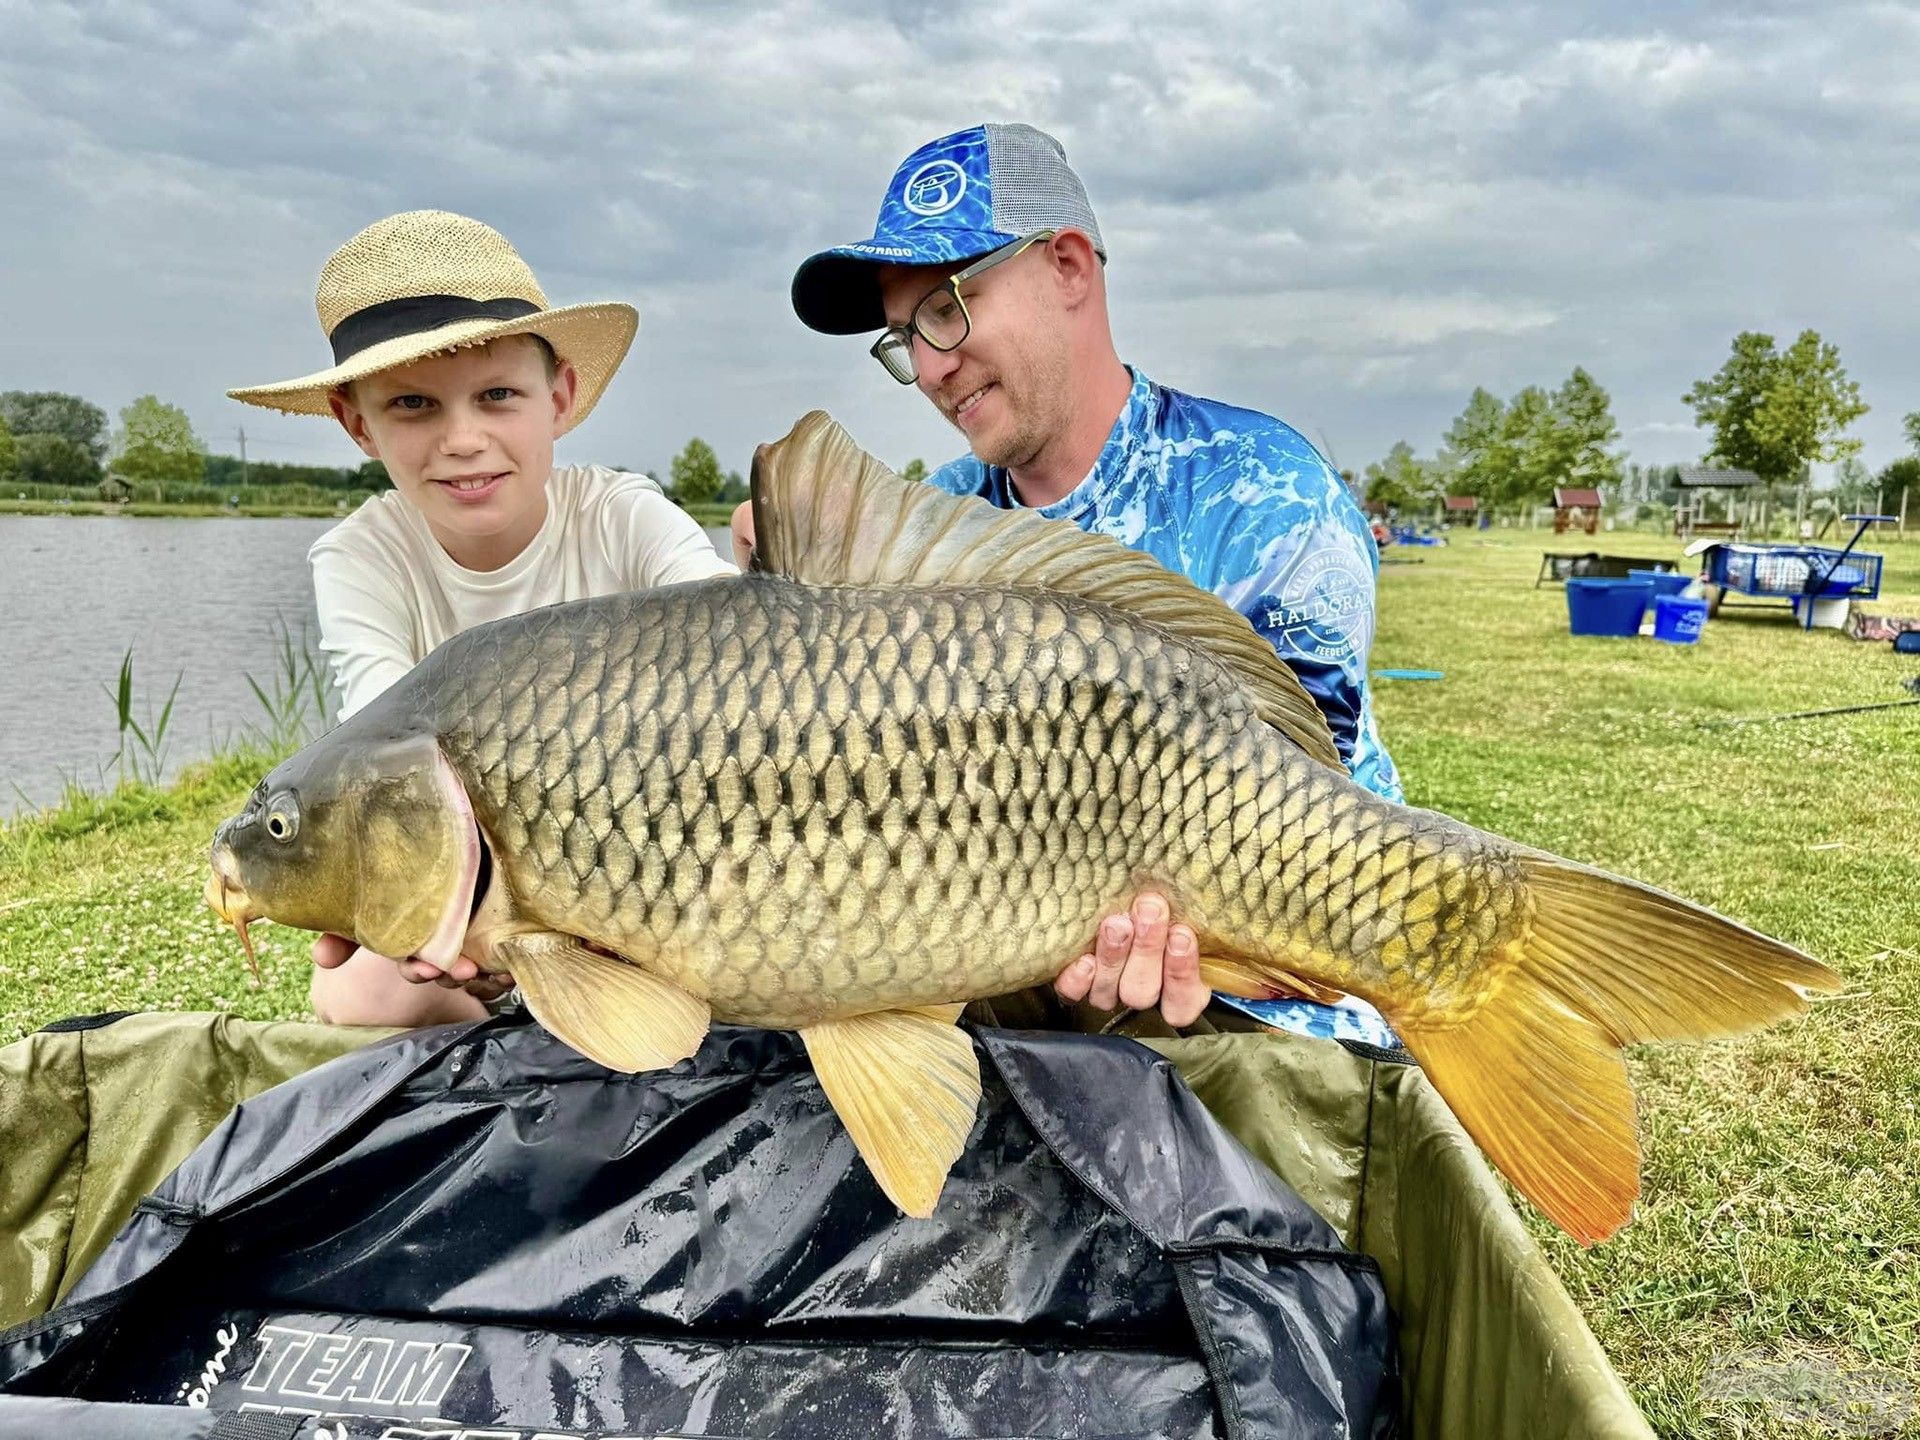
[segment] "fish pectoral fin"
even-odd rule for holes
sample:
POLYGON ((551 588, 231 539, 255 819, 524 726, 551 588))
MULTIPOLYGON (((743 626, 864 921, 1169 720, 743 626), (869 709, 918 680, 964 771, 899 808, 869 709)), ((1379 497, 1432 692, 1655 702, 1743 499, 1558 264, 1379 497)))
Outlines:
POLYGON ((970 1134, 982 1094, 979 1066, 969 1035, 953 1024, 962 1006, 941 1006, 915 1010, 889 1011, 821 1022, 800 1031, 823 1089, 883 1192, 906 1214, 924 1219, 932 1214, 946 1178, 970 1134))
POLYGON ((1203 951, 1199 960, 1200 977, 1211 989, 1242 998, 1264 1000, 1302 998, 1332 1005, 1344 996, 1342 992, 1305 979, 1299 975, 1237 955, 1203 951))
POLYGON ((565 1044, 608 1068, 628 1073, 669 1067, 697 1051, 711 1022, 708 1006, 684 990, 630 962, 594 950, 566 935, 546 933, 511 937, 498 943, 497 954, 517 983, 536 1019, 565 1044))

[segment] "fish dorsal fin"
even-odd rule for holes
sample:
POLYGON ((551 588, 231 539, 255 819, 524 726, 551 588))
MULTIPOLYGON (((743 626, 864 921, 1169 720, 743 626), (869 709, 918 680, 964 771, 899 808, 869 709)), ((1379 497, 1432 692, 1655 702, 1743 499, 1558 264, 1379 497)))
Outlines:
POLYGON ((1211 654, 1250 690, 1261 717, 1322 763, 1344 770, 1324 716, 1292 671, 1239 613, 1150 557, 1111 539, 1029 511, 1000 509, 977 497, 953 496, 928 485, 904 481, 859 446, 826 412, 812 411, 781 440, 757 447, 751 470, 757 568, 804 583, 823 586, 894 587, 994 586, 1048 590, 1102 603, 1159 627, 1211 654))

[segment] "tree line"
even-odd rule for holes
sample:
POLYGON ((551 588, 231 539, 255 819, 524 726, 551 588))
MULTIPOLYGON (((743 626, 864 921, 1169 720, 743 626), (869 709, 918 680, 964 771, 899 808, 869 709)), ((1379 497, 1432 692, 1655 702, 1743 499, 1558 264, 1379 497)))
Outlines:
MULTIPOLYGON (((356 467, 289 464, 209 453, 183 410, 146 394, 120 410, 118 427, 110 429, 106 412, 79 396, 58 392, 0 391, 0 485, 18 483, 69 489, 95 487, 111 498, 133 488, 158 489, 154 498, 176 498, 186 487, 208 487, 221 493, 246 487, 300 487, 343 492, 375 492, 392 486, 384 465, 374 459, 356 467)), ((663 488, 682 505, 732 505, 747 498, 748 484, 738 470, 723 470, 711 445, 695 436, 673 460, 663 488)), ((925 478, 926 465, 914 458, 901 473, 910 480, 925 478)))
MULTIPOLYGON (((1577 367, 1557 390, 1528 386, 1506 401, 1477 387, 1431 457, 1423 459, 1403 440, 1364 471, 1363 498, 1393 510, 1428 511, 1445 496, 1475 496, 1484 507, 1538 505, 1549 501, 1554 488, 1593 488, 1610 500, 1673 500, 1680 468, 1627 465, 1606 390, 1585 370, 1577 367)), ((1702 464, 1753 473, 1768 499, 1780 488, 1805 483, 1812 462, 1837 463, 1844 506, 1857 506, 1875 495, 1891 496, 1920 481, 1920 411, 1905 416, 1902 430, 1916 454, 1893 461, 1874 478, 1859 461, 1861 442, 1845 433, 1869 408, 1841 363, 1837 348, 1809 328, 1783 349, 1765 332, 1742 332, 1734 338, 1728 358, 1715 374, 1694 383, 1681 398, 1711 438, 1702 464)))
POLYGON ((289 464, 210 454, 182 409, 145 394, 119 411, 119 426, 110 429, 106 412, 84 398, 61 392, 0 391, 0 485, 12 482, 68 488, 98 487, 109 496, 118 488, 155 487, 164 490, 200 485, 226 490, 244 485, 270 487, 298 486, 341 491, 375 491, 391 485, 384 466, 371 460, 355 468, 289 464))
MULTIPOLYGON (((737 470, 723 471, 717 455, 709 444, 695 436, 671 462, 669 478, 663 488, 682 506, 735 505, 748 498, 748 484, 737 470)), ((928 470, 922 460, 914 458, 900 472, 902 478, 912 481, 924 480, 928 470)))

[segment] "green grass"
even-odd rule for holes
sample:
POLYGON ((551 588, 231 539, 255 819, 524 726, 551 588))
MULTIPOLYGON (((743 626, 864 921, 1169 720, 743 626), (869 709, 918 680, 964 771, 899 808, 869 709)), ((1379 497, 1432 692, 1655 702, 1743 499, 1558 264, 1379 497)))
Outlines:
MULTIPOLYGON (((1673 558, 1676 543, 1650 535, 1616 535, 1566 545, 1543 533, 1460 535, 1444 550, 1391 551, 1382 575, 1376 666, 1443 669, 1442 682, 1378 682, 1378 715, 1414 800, 1512 837, 1671 888, 1814 952, 1844 973, 1847 993, 1764 1035, 1706 1046, 1642 1047, 1630 1061, 1641 1105, 1645 1194, 1636 1220, 1611 1242, 1584 1252, 1520 1207, 1654 1427, 1666 1437, 1761 1437, 1893 1434, 1891 1414, 1920 1415, 1920 887, 1913 882, 1920 837, 1920 707, 1717 729, 1701 722, 1907 697, 1899 681, 1920 672, 1920 660, 1829 632, 1801 633, 1778 611, 1724 611, 1695 647, 1568 636, 1562 590, 1531 587, 1542 549, 1591 549, 1673 558), (1838 1427, 1803 1418, 1843 1393, 1884 1396, 1881 1424, 1859 1416, 1838 1427), (1790 1367, 1799 1367, 1801 1400, 1783 1404, 1790 1367)), ((260 925, 264 987, 253 987, 234 940, 201 903, 206 841, 268 763, 256 753, 227 756, 164 792, 133 785, 0 830, 0 1044, 58 1016, 107 1009, 217 1007, 260 1018, 306 1013, 306 935, 260 925)), ((1881 609, 1920 615, 1920 545, 1876 542, 1891 564, 1881 609)))
MULTIPOLYGON (((1920 707, 1724 728, 1701 722, 1912 697, 1898 682, 1920 672, 1920 660, 1828 631, 1800 632, 1779 610, 1722 610, 1696 646, 1570 637, 1562 589, 1530 587, 1543 549, 1588 549, 1674 559, 1677 545, 1651 536, 1604 536, 1574 547, 1534 533, 1457 536, 1446 550, 1389 551, 1375 666, 1444 669, 1443 682, 1378 682, 1378 716, 1413 800, 1514 838, 1667 887, 1807 949, 1842 971, 1848 990, 1807 1017, 1756 1037, 1704 1046, 1644 1046, 1631 1061, 1641 1112, 1644 1196, 1637 1219, 1611 1242, 1584 1253, 1523 1206, 1523 1212, 1654 1426, 1666 1436, 1773 1436, 1847 1433, 1780 1417, 1770 1402, 1702 1398, 1709 1367, 1737 1364, 1757 1372, 1805 1361, 1830 1380, 1836 1368, 1920 1402, 1920 888, 1913 883, 1920 828, 1920 707)), ((1879 610, 1920 615, 1920 545, 1880 545, 1891 564, 1879 610)))

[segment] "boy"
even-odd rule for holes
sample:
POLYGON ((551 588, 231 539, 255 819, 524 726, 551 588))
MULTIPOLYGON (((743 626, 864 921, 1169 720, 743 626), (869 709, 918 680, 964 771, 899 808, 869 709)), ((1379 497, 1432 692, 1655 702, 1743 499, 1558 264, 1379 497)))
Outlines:
MULTIPOLYGON (((322 270, 315 303, 334 353, 334 366, 296 380, 229 391, 231 398, 281 411, 334 416, 365 454, 383 462, 395 486, 322 536, 310 550, 321 638, 346 716, 362 708, 447 638, 468 628, 556 602, 735 573, 696 524, 647 478, 594 466, 553 466, 553 443, 590 413, 631 344, 638 320, 633 307, 615 302, 552 308, 528 267, 503 237, 477 220, 419 210, 380 220, 342 245, 322 270)), ((338 936, 322 936, 315 944, 312 1002, 319 1018, 330 1023, 411 1026, 479 1018, 506 986, 462 958, 449 970, 360 951, 338 936)))

